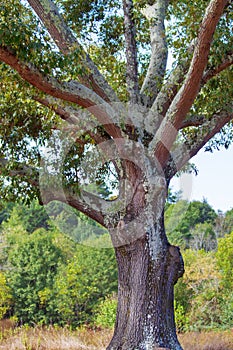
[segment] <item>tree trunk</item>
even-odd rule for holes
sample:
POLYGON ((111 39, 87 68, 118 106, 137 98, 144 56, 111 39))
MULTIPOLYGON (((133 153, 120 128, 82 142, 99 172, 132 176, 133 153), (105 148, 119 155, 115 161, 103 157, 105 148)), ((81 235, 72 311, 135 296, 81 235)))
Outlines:
POLYGON ((118 308, 114 336, 106 350, 150 350, 159 349, 182 350, 177 338, 174 317, 174 285, 183 274, 184 270, 182 257, 178 247, 172 246, 168 243, 164 231, 163 216, 158 224, 151 230, 161 237, 160 241, 162 249, 155 249, 152 247, 153 241, 151 232, 144 234, 141 238, 130 244, 115 248, 118 265, 118 308))

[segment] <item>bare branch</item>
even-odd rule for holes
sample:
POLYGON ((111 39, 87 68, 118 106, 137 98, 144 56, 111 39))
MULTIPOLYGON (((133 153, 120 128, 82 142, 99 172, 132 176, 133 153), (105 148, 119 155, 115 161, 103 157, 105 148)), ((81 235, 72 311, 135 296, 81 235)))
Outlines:
POLYGON ((216 76, 223 71, 229 67, 233 65, 233 52, 232 52, 219 64, 220 65, 216 67, 208 70, 204 73, 201 83, 202 86, 207 83, 210 79, 216 76))
POLYGON ((114 102, 119 101, 113 89, 109 85, 97 68, 87 53, 86 53, 65 23, 57 7, 52 0, 28 0, 28 2, 34 10, 46 28, 60 50, 65 54, 71 53, 74 49, 78 49, 80 51, 79 58, 83 66, 87 68, 91 72, 85 76, 79 76, 80 81, 85 85, 92 89, 100 96, 106 101, 110 102, 114 102))
POLYGON ((138 81, 138 69, 137 54, 136 35, 136 31, 133 18, 133 0, 123 0, 124 22, 125 45, 126 49, 127 71, 127 86, 130 97, 131 103, 137 103, 138 101, 139 88, 138 81))
POLYGON ((156 0, 153 5, 148 5, 141 11, 150 22, 151 51, 151 56, 147 74, 144 81, 141 89, 141 93, 147 101, 147 105, 151 105, 154 101, 158 93, 160 87, 162 83, 166 69, 168 51, 165 32, 165 27, 164 22, 167 8, 169 0, 156 0))
POLYGON ((174 176, 176 172, 180 170, 192 157, 196 155, 201 148, 215 135, 229 122, 233 119, 233 105, 227 107, 227 109, 215 114, 209 119, 204 122, 190 139, 187 139, 185 143, 180 145, 174 149, 171 153, 171 158, 173 165, 173 169, 170 173, 170 177, 174 176))
POLYGON ((161 124, 157 133, 151 143, 150 148, 154 149, 154 153, 156 157, 160 162, 163 167, 169 159, 169 152, 176 138, 178 132, 184 119, 189 111, 199 91, 204 70, 206 66, 212 40, 216 27, 221 16, 228 1, 226 0, 211 0, 207 8, 201 24, 191 64, 185 80, 167 112, 166 117, 161 124), (166 140, 166 146, 164 145, 163 140, 166 140))

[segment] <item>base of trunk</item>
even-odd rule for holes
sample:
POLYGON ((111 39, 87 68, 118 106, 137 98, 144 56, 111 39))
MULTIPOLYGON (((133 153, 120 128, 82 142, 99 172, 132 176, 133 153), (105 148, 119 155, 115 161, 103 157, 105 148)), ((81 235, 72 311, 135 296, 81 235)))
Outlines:
POLYGON ((119 284, 118 293, 118 305, 117 316, 114 335, 106 350, 153 350, 157 349, 182 350, 177 338, 174 317, 174 307, 173 303, 174 295, 174 285, 183 273, 183 261, 180 253, 179 248, 167 244, 163 251, 159 253, 156 258, 151 256, 148 241, 145 237, 129 245, 116 248, 116 255, 118 263, 119 284))

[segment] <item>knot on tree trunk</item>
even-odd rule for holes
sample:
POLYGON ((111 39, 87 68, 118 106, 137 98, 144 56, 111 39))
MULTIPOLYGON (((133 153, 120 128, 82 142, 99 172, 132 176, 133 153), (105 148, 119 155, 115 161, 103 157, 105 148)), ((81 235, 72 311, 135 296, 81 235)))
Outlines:
POLYGON ((173 276, 173 280, 174 284, 178 281, 179 278, 183 276, 185 270, 184 269, 184 264, 183 260, 179 247, 171 245, 170 245, 168 250, 169 256, 169 271, 171 276, 173 276))

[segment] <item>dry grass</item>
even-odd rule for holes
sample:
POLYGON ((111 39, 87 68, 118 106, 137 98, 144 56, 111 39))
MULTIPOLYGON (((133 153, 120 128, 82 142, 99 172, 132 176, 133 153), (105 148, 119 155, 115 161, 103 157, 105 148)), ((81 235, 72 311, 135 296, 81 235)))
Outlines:
MULTIPOLYGON (((55 328, 51 327, 47 328, 38 327, 32 328, 28 328, 24 327, 20 328, 14 328, 14 324, 9 321, 0 321, 0 350, 72 350, 104 350, 112 337, 111 331, 103 331, 99 330, 97 331, 84 329, 72 332, 65 328, 55 328)), ((214 332, 190 333, 179 335, 179 338, 184 350, 233 350, 233 331, 226 332, 214 332)))
POLYGON ((185 350, 233 350, 233 330, 228 330, 230 331, 219 332, 215 332, 187 333, 179 336, 180 341, 182 345, 185 350))
POLYGON ((69 350, 104 350, 111 337, 111 332, 81 329, 77 331, 71 331, 66 328, 58 328, 50 327, 46 328, 40 327, 31 328, 23 327, 14 328, 14 325, 8 321, 0 321, 0 350, 69 350))

